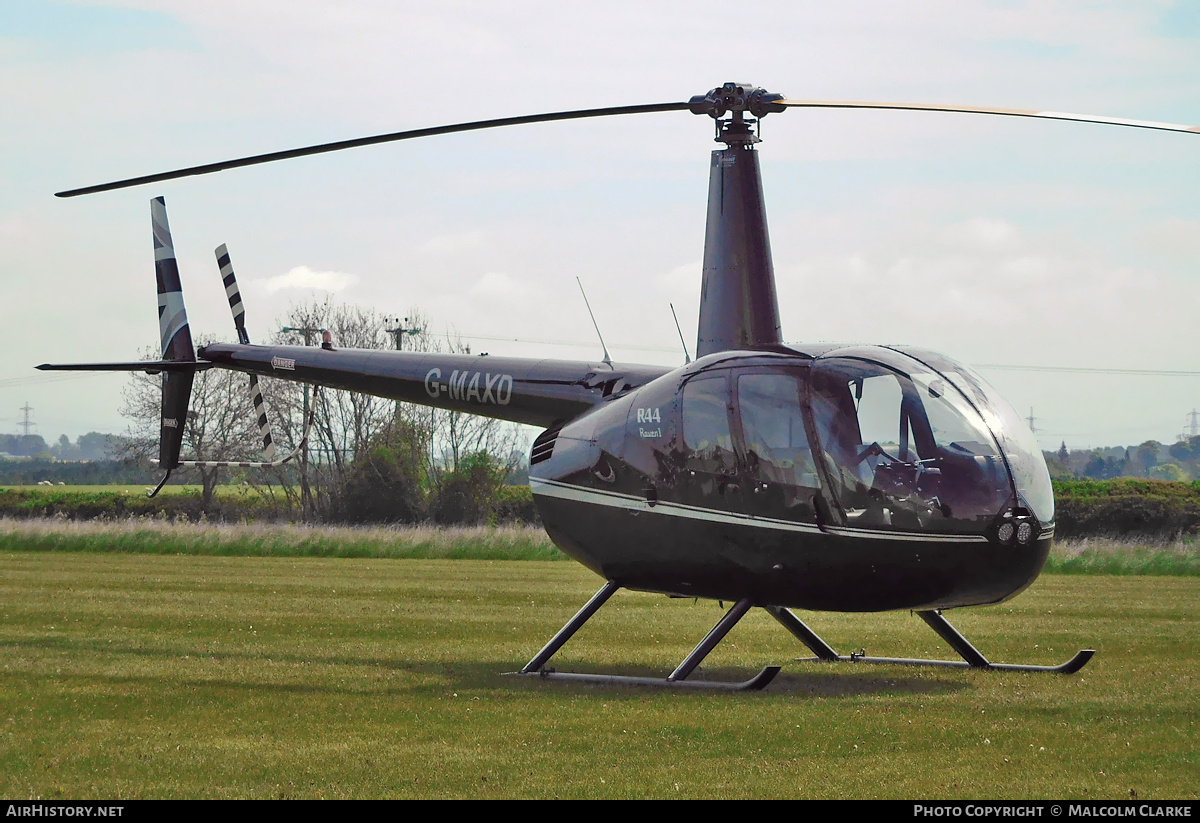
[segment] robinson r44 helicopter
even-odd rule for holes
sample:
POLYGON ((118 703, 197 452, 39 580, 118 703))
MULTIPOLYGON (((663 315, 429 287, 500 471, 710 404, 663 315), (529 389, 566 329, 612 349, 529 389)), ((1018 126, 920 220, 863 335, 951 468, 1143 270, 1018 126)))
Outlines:
POLYGON ((812 346, 783 344, 756 145, 763 117, 792 108, 853 108, 943 111, 1068 120, 1197 133, 1200 127, 1053 112, 958 106, 788 99, 747 84, 729 83, 683 102, 566 111, 425 128, 253 156, 57 193, 69 197, 360 146, 494 127, 603 116, 678 111, 711 117, 720 148, 712 152, 696 360, 680 368, 594 362, 309 347, 252 345, 246 333, 242 303, 225 246, 216 251, 240 341, 193 348, 163 198, 151 201, 162 359, 153 361, 38 366, 42 369, 138 371, 163 374, 160 464, 168 474, 181 465, 181 444, 193 377, 200 369, 223 368, 249 373, 268 460, 278 464, 263 410, 256 377, 269 376, 543 427, 531 450, 530 485, 545 528, 556 545, 604 579, 604 586, 519 673, 537 677, 692 688, 761 689, 780 671, 772 665, 742 684, 686 679, 750 608, 762 607, 821 660, 1075 673, 1095 652, 1086 649, 1058 667, 992 663, 948 623, 941 610, 999 603, 1029 587, 1044 566, 1054 534, 1054 503, 1046 465, 1031 431, 994 389, 968 367, 928 350, 888 346, 812 346), (556 672, 546 667, 553 655, 620 587, 734 603, 692 653, 664 679, 556 672), (964 659, 953 661, 840 655, 794 614, 792 608, 854 612, 912 609, 964 659))

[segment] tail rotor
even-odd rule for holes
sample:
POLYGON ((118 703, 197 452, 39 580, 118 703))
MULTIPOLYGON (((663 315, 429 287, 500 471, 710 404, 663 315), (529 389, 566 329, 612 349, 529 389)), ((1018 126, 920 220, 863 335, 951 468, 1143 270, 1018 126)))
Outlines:
MULTIPOLYGON (((232 314, 239 342, 247 346, 250 342, 244 323, 245 311, 228 250, 227 245, 223 244, 216 248, 215 253, 232 314)), ((251 374, 249 378, 249 389, 262 441, 262 449, 267 461, 275 461, 276 451, 257 375, 251 374)))
MULTIPOLYGON (((188 467, 213 468, 225 467, 244 468, 268 468, 280 466, 294 459, 306 445, 314 420, 319 386, 314 387, 313 402, 306 419, 301 439, 294 450, 282 458, 277 459, 277 451, 267 415, 263 396, 257 375, 249 374, 249 389, 260 434, 265 461, 261 462, 245 461, 181 461, 178 465, 188 467)), ((245 310, 227 246, 223 244, 215 249, 215 254, 229 304, 239 342, 243 345, 251 345, 244 321, 245 310)))

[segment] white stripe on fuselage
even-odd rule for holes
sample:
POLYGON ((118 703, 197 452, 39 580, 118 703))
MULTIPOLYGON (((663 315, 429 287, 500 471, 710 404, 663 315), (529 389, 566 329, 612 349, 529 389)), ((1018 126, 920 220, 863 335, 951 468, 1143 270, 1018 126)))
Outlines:
POLYGON ((926 542, 988 542, 984 535, 931 534, 829 526, 822 530, 816 525, 709 509, 658 500, 652 507, 644 497, 604 491, 538 478, 529 478, 532 493, 555 498, 607 506, 637 512, 644 512, 733 525, 746 525, 767 529, 813 534, 826 533, 844 537, 926 542))

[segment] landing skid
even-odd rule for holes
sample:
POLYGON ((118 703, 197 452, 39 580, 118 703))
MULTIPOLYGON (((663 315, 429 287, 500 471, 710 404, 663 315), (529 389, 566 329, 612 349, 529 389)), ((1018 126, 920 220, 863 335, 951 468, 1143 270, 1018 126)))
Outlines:
MULTIPOLYGON (((780 671, 779 666, 767 666, 751 679, 741 682, 707 681, 688 681, 688 677, 726 635, 755 604, 751 598, 743 598, 725 613, 709 633, 671 674, 664 678, 561 672, 546 667, 547 663, 621 586, 610 579, 521 671, 505 674, 569 682, 662 687, 690 690, 757 691, 766 687, 780 671)), ((840 655, 786 607, 766 606, 762 607, 817 656, 810 661, 864 663, 1071 674, 1080 670, 1094 655, 1094 650, 1082 650, 1064 664, 1054 666, 996 663, 990 662, 937 611, 921 611, 916 613, 962 657, 962 661, 907 658, 871 657, 861 654, 840 655)))
POLYGON ((551 680, 620 685, 666 687, 684 690, 757 691, 766 687, 782 669, 778 666, 767 666, 751 679, 741 682, 672 680, 659 678, 560 672, 550 669, 532 672, 514 672, 509 674, 524 676, 533 676, 551 680))
POLYGON ((768 666, 751 679, 742 682, 704 681, 690 681, 686 679, 754 604, 750 598, 741 599, 723 616, 708 634, 666 679, 610 675, 560 672, 546 668, 546 663, 599 609, 621 586, 609 580, 521 671, 508 674, 574 682, 661 687, 692 690, 756 691, 768 685, 780 671, 779 666, 768 666))
POLYGON ((786 608, 770 606, 764 609, 769 613, 812 651, 817 656, 808 660, 823 662, 844 662, 981 669, 1007 671, 1042 672, 1072 674, 1080 670, 1096 653, 1092 649, 1082 650, 1065 663, 1055 666, 996 663, 990 662, 937 611, 921 611, 916 614, 962 657, 963 661, 904 658, 870 657, 862 654, 839 655, 802 621, 786 608))

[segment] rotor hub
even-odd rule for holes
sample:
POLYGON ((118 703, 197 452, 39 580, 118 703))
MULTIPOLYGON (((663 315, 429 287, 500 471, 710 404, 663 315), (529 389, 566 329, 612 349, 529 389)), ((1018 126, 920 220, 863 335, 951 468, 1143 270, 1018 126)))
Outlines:
POLYGON ((706 114, 717 121, 715 141, 725 143, 731 147, 748 148, 760 141, 756 131, 751 131, 750 126, 754 125, 769 113, 785 111, 786 107, 779 102, 785 98, 782 94, 770 93, 763 89, 746 83, 727 83, 704 94, 692 97, 687 105, 693 114, 706 114), (758 120, 754 120, 744 117, 748 113, 758 120))

